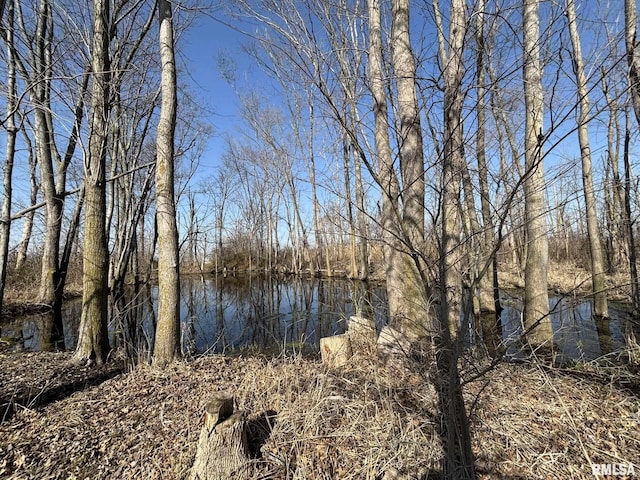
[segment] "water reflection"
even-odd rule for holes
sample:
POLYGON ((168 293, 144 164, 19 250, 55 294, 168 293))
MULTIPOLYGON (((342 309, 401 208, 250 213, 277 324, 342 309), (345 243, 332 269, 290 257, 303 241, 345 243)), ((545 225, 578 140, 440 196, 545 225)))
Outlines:
MULTIPOLYGON (((609 309, 610 319, 595 318, 592 312, 592 301, 588 299, 577 299, 566 297, 550 297, 551 321, 554 333, 554 341, 558 349, 558 361, 562 363, 568 360, 589 361, 622 348, 625 344, 624 326, 629 321, 629 314, 622 306, 609 302, 609 309)), ((503 294, 501 301, 504 308, 501 317, 501 324, 504 338, 507 344, 511 343, 523 332, 521 316, 523 306, 521 297, 514 295, 503 294)))
POLYGON ((0 336, 4 343, 13 345, 16 350, 33 351, 44 351, 67 350, 75 347, 78 331, 78 322, 81 312, 81 302, 73 301, 65 304, 64 311, 61 316, 57 316, 52 312, 38 313, 15 319, 0 326, 0 336))
POLYGON ((270 351, 288 348, 315 350, 320 338, 343 332, 345 328, 345 319, 356 313, 374 318, 380 327, 384 324, 388 315, 386 309, 384 288, 346 280, 287 277, 217 277, 187 278, 182 281, 182 320, 183 346, 191 352, 220 352, 248 346, 270 351))
MULTIPOLYGON (((385 287, 347 280, 271 276, 239 277, 219 276, 184 277, 181 281, 181 333, 184 353, 221 353, 248 347, 263 351, 278 352, 283 349, 307 352, 317 351, 320 338, 344 332, 346 319, 355 314, 374 319, 380 329, 388 320, 385 287)), ((551 318, 561 362, 568 359, 587 361, 624 347, 627 311, 610 303, 610 320, 593 319, 591 302, 563 297, 550 298, 551 318)), ((149 285, 114 293, 110 306, 110 342, 113 347, 124 349, 128 356, 140 360, 147 359, 152 349, 156 320, 157 289, 149 285)), ((57 321, 49 314, 27 316, 0 327, 0 334, 4 343, 13 342, 16 349, 27 350, 75 349, 81 308, 80 301, 65 303, 63 317, 57 321), (60 334, 59 322, 65 335, 60 334)), ((501 301, 504 308, 498 322, 491 316, 483 317, 474 322, 464 322, 471 326, 469 338, 472 343, 482 339, 488 353, 493 356, 502 342, 514 343, 509 353, 516 355, 518 350, 516 340, 522 331, 521 315, 522 298, 503 291, 501 301)))

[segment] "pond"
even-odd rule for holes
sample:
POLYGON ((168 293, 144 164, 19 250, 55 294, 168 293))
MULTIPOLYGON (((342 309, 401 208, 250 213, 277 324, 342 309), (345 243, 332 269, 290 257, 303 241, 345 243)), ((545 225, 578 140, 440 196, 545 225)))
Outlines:
MULTIPOLYGON (((186 276, 181 280, 181 333, 183 350, 192 353, 222 353, 248 348, 257 351, 276 353, 283 350, 316 353, 320 338, 344 332, 347 318, 357 313, 374 319, 380 329, 389 317, 384 286, 343 279, 331 279, 272 276, 236 277, 212 276, 186 276)), ((591 301, 565 297, 552 297, 550 301, 554 337, 561 361, 569 359, 588 361, 619 349, 625 345, 625 329, 628 325, 628 313, 622 305, 610 304, 610 320, 595 320, 592 314, 591 301)), ((81 308, 80 300, 66 303, 63 314, 61 334, 50 315, 31 315, 0 326, 0 336, 5 343, 12 342, 15 349, 30 351, 75 348, 81 308)), ((112 345, 126 348, 130 354, 150 350, 155 326, 155 312, 156 288, 148 287, 130 292, 118 304, 111 307, 110 337, 112 345)), ((511 344, 522 330, 521 322, 522 300, 518 295, 501 292, 503 309, 500 320, 503 340, 511 344)), ((473 334, 473 322, 470 322, 472 342, 481 336, 473 334)), ((510 355, 517 355, 516 346, 510 348, 510 355)))

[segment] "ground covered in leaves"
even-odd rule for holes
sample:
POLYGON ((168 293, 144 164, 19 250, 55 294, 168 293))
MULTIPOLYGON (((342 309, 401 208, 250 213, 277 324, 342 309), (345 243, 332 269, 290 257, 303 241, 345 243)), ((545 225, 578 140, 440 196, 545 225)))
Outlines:
MULTIPOLYGON (((439 478, 442 451, 436 393, 420 368, 399 369, 368 361, 339 370, 329 370, 316 360, 302 357, 206 356, 159 371, 144 365, 125 372, 117 360, 100 370, 74 366, 68 353, 0 353, 0 478, 23 479, 185 479, 195 456, 204 405, 214 392, 227 392, 235 397, 237 408, 247 413, 253 478, 296 479, 390 479, 439 478)), ((528 364, 501 364, 476 378, 481 364, 463 368, 464 387, 478 476, 485 479, 568 478, 591 478, 591 463, 634 463, 640 475, 640 407, 637 384, 622 382, 605 368, 589 366, 559 370, 528 364)))

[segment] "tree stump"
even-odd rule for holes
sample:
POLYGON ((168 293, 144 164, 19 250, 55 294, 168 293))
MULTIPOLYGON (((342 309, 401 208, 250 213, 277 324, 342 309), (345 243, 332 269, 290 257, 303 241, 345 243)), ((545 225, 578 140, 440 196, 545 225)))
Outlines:
POLYGON ((348 329, 348 333, 351 343, 353 353, 366 356, 373 356, 376 351, 376 337, 377 335, 375 321, 365 318, 357 316, 351 316, 349 322, 348 329))
POLYGON ((246 478, 247 473, 248 451, 244 412, 234 412, 234 402, 233 397, 215 396, 205 405, 204 424, 200 433, 196 456, 188 480, 212 480, 241 479, 246 478))
POLYGON ((322 361, 323 363, 332 367, 340 367, 347 364, 352 355, 352 349, 350 339, 348 334, 342 334, 329 337, 320 338, 320 348, 322 361))

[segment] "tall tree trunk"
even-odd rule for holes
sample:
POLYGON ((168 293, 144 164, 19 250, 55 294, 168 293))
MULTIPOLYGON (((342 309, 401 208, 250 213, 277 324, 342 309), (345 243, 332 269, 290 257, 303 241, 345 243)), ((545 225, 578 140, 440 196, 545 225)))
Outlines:
POLYGON ((355 186, 356 204, 357 210, 356 214, 358 237, 358 278, 366 282, 369 274, 367 228, 365 205, 365 196, 362 178, 361 156, 356 154, 354 158, 355 176, 355 186))
POLYGON ((177 86, 172 13, 171 4, 168 0, 158 0, 160 25, 160 54, 162 67, 161 78, 162 97, 157 136, 156 199, 156 214, 158 233, 158 322, 156 330, 153 363, 163 368, 181 355, 180 342, 180 295, 179 272, 179 252, 174 195, 174 144, 177 104, 177 86))
MULTIPOLYGON (((39 80, 36 84, 32 93, 32 99, 35 106, 35 140, 38 162, 40 167, 42 191, 46 207, 45 220, 46 226, 42 259, 42 268, 39 295, 39 302, 48 305, 54 305, 59 287, 59 253, 63 207, 63 199, 56 190, 55 174, 53 164, 54 160, 52 131, 49 127, 48 115, 50 114, 49 87, 49 80, 39 80)), ((50 79, 49 72, 51 60, 51 47, 48 43, 50 33, 48 28, 51 11, 49 0, 40 0, 36 33, 36 41, 34 59, 34 75, 39 79, 50 79)))
POLYGON ((638 276, 634 223, 631 217, 632 213, 631 208, 631 192, 632 176, 630 158, 630 149, 631 129, 628 108, 625 108, 625 129, 623 153, 623 158, 625 174, 624 202, 625 206, 625 212, 624 219, 627 235, 627 241, 629 245, 629 267, 631 279, 632 295, 632 303, 636 314, 640 312, 640 280, 638 276))
POLYGON ((370 85, 373 101, 375 148, 377 157, 379 181, 382 192, 382 208, 381 217, 383 248, 388 299, 390 314, 392 320, 400 319, 409 313, 403 313, 403 300, 402 295, 404 279, 399 268, 402 255, 400 238, 399 221, 399 204, 400 190, 396 172, 393 163, 389 134, 389 122, 386 92, 383 69, 382 41, 380 4, 379 0, 368 0, 369 8, 369 19, 370 39, 368 68, 370 85))
POLYGON ((626 234, 624 223, 624 200, 623 185, 619 170, 620 136, 620 120, 619 122, 617 95, 611 95, 605 73, 603 68, 602 83, 602 88, 606 100, 608 113, 607 132, 607 169, 611 171, 612 189, 607 197, 610 201, 608 213, 610 244, 610 268, 615 271, 628 264, 628 244, 625 240, 626 234))
POLYGON ((460 325, 460 310, 462 298, 462 279, 460 271, 461 247, 459 240, 461 236, 460 225, 460 192, 464 166, 463 151, 462 110, 463 99, 461 89, 463 73, 463 41, 466 29, 464 10, 460 10, 461 6, 458 0, 452 1, 450 24, 449 53, 443 57, 444 101, 444 146, 442 164, 442 232, 440 260, 441 304, 441 329, 449 329, 452 341, 457 338, 460 325))
POLYGON ((79 337, 74 359, 79 362, 94 362, 100 366, 106 361, 109 350, 107 319, 108 309, 108 257, 106 228, 106 184, 105 177, 109 107, 110 64, 109 59, 110 16, 108 0, 94 0, 92 59, 92 79, 89 155, 85 163, 85 180, 84 189, 85 207, 83 253, 83 301, 79 337))
MULTIPOLYGON (((640 124, 640 56, 637 47, 637 9, 635 0, 625 0, 625 39, 627 62, 629 67, 628 72, 629 91, 637 123, 640 124)), ((629 257, 632 291, 632 298, 635 312, 640 311, 640 282, 637 269, 634 231, 631 219, 631 203, 630 199, 631 177, 629 156, 630 130, 628 114, 626 113, 626 120, 624 145, 625 185, 624 193, 625 213, 625 221, 629 246, 629 257)))
POLYGON ((402 253, 394 252, 392 260, 392 288, 398 288, 402 282, 401 292, 395 293, 401 301, 399 305, 401 310, 396 313, 408 328, 421 335, 426 334, 430 326, 429 322, 428 293, 423 276, 424 262, 420 259, 423 252, 425 227, 424 214, 425 180, 421 125, 416 90, 416 68, 409 35, 409 0, 392 0, 391 6, 392 24, 391 32, 392 60, 395 77, 400 128, 398 137, 399 147, 400 171, 402 186, 400 193, 402 201, 401 221, 399 225, 401 233, 402 253))
POLYGON ((625 36, 626 54, 628 66, 628 72, 629 90, 636 119, 640 124, 640 55, 637 48, 637 11, 636 0, 625 0, 625 36))
POLYGON ((544 141, 543 122, 543 110, 542 69, 540 61, 540 31, 539 0, 523 0, 523 30, 524 34, 523 47, 524 51, 523 78, 526 116, 525 137, 525 178, 523 184, 525 199, 525 217, 528 247, 526 260, 525 271, 524 327, 531 330, 527 337, 528 341, 534 345, 552 341, 553 335, 549 313, 548 288, 548 243, 546 227, 544 198, 545 186, 542 150, 544 141))
POLYGON ((347 213, 347 221, 349 229, 350 251, 349 259, 350 261, 350 265, 349 278, 357 278, 358 269, 357 264, 356 237, 356 230, 355 221, 353 213, 353 205, 351 191, 351 180, 350 176, 351 166, 351 149, 349 143, 348 137, 345 133, 343 140, 343 161, 344 183, 345 204, 347 213))
POLYGON ((485 53, 485 34, 484 19, 486 14, 485 9, 485 0, 479 0, 476 15, 476 55, 477 103, 476 107, 477 113, 476 153, 478 165, 479 187, 482 219, 484 228, 483 235, 482 257, 481 268, 486 268, 486 272, 480 272, 479 287, 479 308, 481 312, 500 313, 500 304, 496 253, 494 249, 495 238, 494 225, 491 210, 491 205, 489 187, 489 172, 486 159, 486 101, 487 90, 485 86, 486 80, 485 53))
POLYGON ((13 39, 14 25, 14 15, 13 0, 10 0, 7 15, 5 35, 5 40, 7 44, 7 116, 5 124, 6 132, 6 152, 3 176, 3 189, 2 204, 0 216, 0 313, 2 309, 4 297, 5 285, 7 276, 11 222, 12 181, 17 132, 15 121, 15 111, 17 107, 16 88, 16 74, 13 39))
MULTIPOLYGON (((309 129, 307 141, 308 143, 308 156, 309 162, 308 166, 309 174, 309 179, 311 186, 313 221, 315 244, 315 270, 320 271, 321 267, 320 257, 323 253, 325 248, 319 224, 319 213, 320 209, 317 192, 316 173, 316 166, 314 148, 315 119, 313 98, 309 94, 309 129)), ((330 263, 327 257, 325 267, 328 275, 330 276, 331 268, 330 263)))
POLYGON ((397 91, 398 111, 400 118, 400 139, 399 150, 402 181, 403 213, 402 220, 408 234, 409 249, 420 252, 424 241, 424 199, 425 193, 424 166, 421 125, 416 90, 416 69, 414 57, 411 47, 409 31, 409 0, 392 0, 392 49, 393 67, 395 72, 397 91))
POLYGON ((578 133, 582 165, 582 174, 586 211, 587 229, 591 256, 592 278, 592 289, 594 297, 594 314, 601 317, 608 317, 606 282, 604 258, 598 224, 596 202, 593 183, 592 164, 588 129, 589 105, 587 81, 584 70, 584 62, 582 57, 581 44, 576 23, 575 0, 567 0, 566 11, 573 50, 574 71, 576 76, 576 82, 578 101, 578 133))

